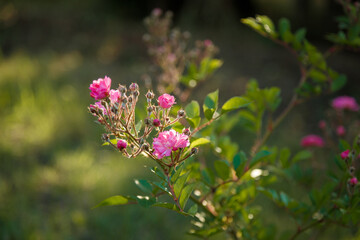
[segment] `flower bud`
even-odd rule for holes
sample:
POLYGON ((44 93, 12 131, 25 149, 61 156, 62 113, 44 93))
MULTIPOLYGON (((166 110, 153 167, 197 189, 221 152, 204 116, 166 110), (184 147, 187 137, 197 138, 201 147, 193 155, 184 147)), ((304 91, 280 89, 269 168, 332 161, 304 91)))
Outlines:
POLYGON ((131 103, 132 103, 133 98, 130 96, 128 98, 128 102, 131 103))
POLYGON ((134 97, 138 97, 139 95, 139 91, 134 91, 133 94, 134 97))
POLYGON ((152 122, 151 121, 149 118, 145 118, 144 120, 144 124, 147 125, 151 125, 152 122))
POLYGON ((107 134, 103 134, 101 138, 104 142, 108 142, 109 140, 109 135, 107 134))
POLYGON ((185 117, 186 114, 184 110, 180 109, 177 113, 177 115, 180 119, 181 118, 185 117))
POLYGON ((127 142, 123 140, 122 141, 121 139, 117 141, 117 148, 120 150, 122 150, 126 148, 127 146, 127 142))
POLYGON ((149 149, 150 148, 148 143, 146 142, 142 145, 142 149, 146 150, 147 152, 149 149))
POLYGON ((127 91, 126 87, 122 85, 119 84, 118 90, 123 94, 125 94, 127 91))
POLYGON ((161 123, 159 119, 154 119, 153 121, 153 125, 156 127, 160 126, 161 123))
POLYGON ((132 85, 131 83, 129 87, 130 91, 132 91, 133 92, 138 90, 139 88, 138 84, 134 83, 132 83, 132 85))
POLYGON ((198 153, 198 149, 199 148, 195 147, 191 149, 191 154, 193 155, 198 153))
POLYGON ((182 131, 182 133, 188 136, 192 133, 191 132, 189 128, 184 128, 182 131))
POLYGON ((152 113, 154 109, 153 106, 149 106, 147 109, 148 113, 151 114, 152 113))
POLYGON ((355 177, 352 178, 348 180, 350 181, 348 181, 350 185, 351 186, 355 186, 358 182, 357 178, 355 177))
POLYGON ((91 113, 96 115, 98 112, 97 113, 97 108, 93 106, 89 107, 90 114, 91 113))
POLYGON ((147 99, 153 99, 155 95, 154 94, 152 91, 148 90, 148 91, 145 96, 146 96, 147 99))
POLYGON ((349 169, 349 174, 353 176, 353 175, 355 172, 355 167, 351 166, 349 169))

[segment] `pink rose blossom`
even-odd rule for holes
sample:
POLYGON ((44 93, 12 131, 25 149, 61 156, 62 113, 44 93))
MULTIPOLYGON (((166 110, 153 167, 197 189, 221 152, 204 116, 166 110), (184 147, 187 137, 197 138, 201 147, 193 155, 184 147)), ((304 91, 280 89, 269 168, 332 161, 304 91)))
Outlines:
POLYGON ((355 177, 354 177, 350 179, 349 182, 352 186, 355 186, 358 182, 357 178, 355 177))
MULTIPOLYGON (((102 110, 103 110, 103 112, 106 116, 107 114, 106 108, 101 104, 101 101, 97 101, 99 102, 95 102, 95 105, 90 104, 90 108, 98 108, 102 110)), ((92 114, 95 116, 96 116, 96 114, 92 114)))
POLYGON ((165 93, 166 94, 164 94, 160 96, 159 95, 158 101, 160 106, 165 109, 169 108, 175 103, 175 99, 174 96, 170 95, 165 93))
POLYGON ((303 137, 301 141, 301 146, 304 147, 323 147, 325 145, 324 141, 320 136, 316 135, 308 135, 304 137, 303 137))
POLYGON ((346 150, 344 151, 340 154, 340 155, 342 159, 345 159, 349 157, 350 150, 346 150))
POLYGON ((110 100, 112 103, 119 102, 120 94, 119 90, 117 90, 111 89, 109 93, 110 97, 109 95, 110 100))
POLYGON ((122 141, 121 139, 117 141, 117 148, 120 150, 122 150, 126 148, 127 146, 127 142, 123 140, 122 141))
POLYGON ((190 145, 190 143, 187 135, 181 134, 172 129, 168 131, 161 132, 157 138, 154 138, 153 145, 154 150, 155 148, 154 154, 160 159, 166 156, 170 156, 172 151, 176 151, 179 148, 184 148, 190 145))
POLYGON ((91 90, 90 95, 92 97, 96 100, 102 99, 107 97, 109 94, 111 84, 111 80, 109 77, 105 76, 104 79, 100 78, 98 80, 94 80, 92 84, 91 83, 89 89, 91 90))
POLYGON ((207 47, 214 45, 213 44, 211 40, 207 39, 205 40, 204 41, 204 46, 207 47))
POLYGON ((357 111, 359 110, 359 106, 356 101, 353 97, 345 96, 341 96, 336 98, 332 101, 332 107, 337 110, 342 110, 344 109, 352 111, 357 111))
POLYGON ((336 130, 336 134, 339 136, 344 136, 346 134, 346 130, 344 126, 341 125, 337 127, 336 130))

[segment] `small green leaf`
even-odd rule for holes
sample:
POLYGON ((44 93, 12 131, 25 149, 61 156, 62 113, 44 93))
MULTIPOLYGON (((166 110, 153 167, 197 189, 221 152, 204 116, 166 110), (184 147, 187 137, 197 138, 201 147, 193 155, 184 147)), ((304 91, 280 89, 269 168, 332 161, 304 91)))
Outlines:
POLYGON ((218 90, 217 90, 213 92, 208 94, 205 99, 203 107, 205 117, 209 120, 213 118, 213 115, 216 110, 218 106, 218 90))
POLYGON ((187 180, 190 173, 191 172, 188 172, 180 176, 174 184, 174 190, 176 197, 180 197, 179 196, 187 180))
POLYGON ((307 150, 303 150, 299 152, 292 158, 291 162, 294 163, 298 162, 298 161, 307 159, 311 157, 312 155, 313 154, 309 151, 307 150))
POLYGON ((280 192, 280 198, 285 207, 287 207, 289 203, 289 201, 290 201, 288 196, 283 192, 280 192))
POLYGON ((198 102, 194 100, 192 101, 186 106, 185 110, 188 118, 194 118, 199 117, 200 113, 200 107, 198 102))
POLYGON ((181 207, 184 209, 189 198, 191 194, 195 187, 195 183, 191 183, 191 184, 185 186, 182 191, 180 197, 179 202, 181 207))
POLYGON ((209 185, 213 185, 215 182, 215 178, 214 174, 212 170, 208 168, 206 168, 202 170, 201 173, 204 179, 205 183, 207 183, 209 185))
POLYGON ((288 161, 291 154, 290 150, 287 148, 283 148, 280 153, 279 159, 282 167, 284 168, 288 168, 290 164, 290 162, 288 161))
POLYGON ((214 162, 214 166, 217 173, 219 177, 223 179, 224 180, 228 179, 230 174, 230 170, 228 162, 223 160, 217 160, 214 162))
POLYGON ((188 211, 189 214, 193 216, 197 213, 198 209, 198 205, 196 204, 194 204, 188 211))
POLYGON ((198 146, 203 145, 210 143, 210 140, 206 138, 199 138, 191 142, 189 149, 191 149, 198 146))
POLYGON ((150 193, 151 194, 153 190, 151 185, 147 180, 141 179, 140 180, 136 179, 135 182, 135 183, 140 189, 141 190, 146 193, 150 193))
POLYGON ((333 91, 334 92, 339 90, 346 84, 347 80, 346 76, 342 74, 337 77, 337 78, 332 81, 331 86, 331 91, 333 91))
POLYGON ((244 107, 248 106, 251 102, 248 98, 242 97, 232 97, 232 98, 225 102, 225 103, 222 107, 221 113, 223 114, 230 111, 238 109, 244 107))
MULTIPOLYGON (((110 139, 110 142, 115 145, 116 145, 118 140, 116 139, 110 139)), ((109 142, 105 142, 101 145, 104 146, 110 145, 110 143, 109 142)))
POLYGON ((298 29, 295 33, 295 38, 298 43, 301 43, 305 38, 306 33, 306 29, 304 28, 300 28, 302 29, 298 29))
POLYGON ((135 126, 136 131, 139 132, 141 130, 142 124, 142 120, 140 120, 135 126))
POLYGON ((290 24, 289 20, 285 18, 281 18, 278 24, 280 37, 286 42, 289 42, 291 34, 290 24))
POLYGON ((155 166, 156 167, 151 168, 151 172, 152 172, 157 175, 157 176, 163 180, 167 181, 167 178, 164 173, 155 166))
POLYGON ((136 196, 136 200, 140 206, 141 205, 143 207, 147 208, 151 206, 156 203, 156 199, 151 197, 145 196, 136 196))
POLYGON ((121 205, 128 204, 130 199, 131 199, 130 197, 126 197, 121 195, 116 195, 118 196, 113 196, 106 199, 101 202, 92 208, 93 209, 102 206, 106 206, 121 205))
POLYGON ((241 151, 235 155, 233 159, 233 165, 236 172, 236 175, 239 177, 243 174, 244 168, 246 164, 247 159, 246 154, 242 151, 241 151))
POLYGON ((263 150, 259 152, 255 154, 255 155, 252 159, 250 163, 250 168, 251 168, 266 157, 272 153, 266 150, 263 150))
POLYGON ((196 128, 199 124, 201 120, 201 118, 199 117, 196 117, 192 118, 186 118, 186 119, 191 126, 192 128, 196 128))

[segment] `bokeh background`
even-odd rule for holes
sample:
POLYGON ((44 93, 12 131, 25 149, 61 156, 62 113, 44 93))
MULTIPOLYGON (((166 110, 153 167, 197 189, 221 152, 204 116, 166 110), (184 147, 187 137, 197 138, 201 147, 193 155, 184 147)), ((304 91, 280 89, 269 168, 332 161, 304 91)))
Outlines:
MULTIPOLYGON (((0 239, 195 239, 185 234, 190 224, 188 219, 164 209, 145 209, 138 206, 91 208, 103 199, 116 194, 137 194, 132 180, 146 176, 148 171, 144 166, 150 164, 146 159, 125 159, 110 149, 101 146, 101 129, 87 111, 87 107, 91 102, 88 87, 93 80, 108 74, 115 83, 128 84, 135 81, 143 85, 141 76, 149 71, 150 63, 142 37, 146 30, 141 21, 156 7, 175 12, 174 25, 192 33, 192 39, 210 39, 221 49, 218 55, 225 63, 201 89, 194 90, 193 98, 202 101, 204 94, 219 88, 221 102, 232 96, 243 94, 246 82, 251 78, 256 78, 262 87, 277 86, 282 87, 282 96, 285 103, 290 97, 293 89, 297 84, 299 73, 296 62, 286 50, 253 32, 239 22, 241 18, 263 13, 276 21, 281 17, 289 18, 294 29, 306 26, 308 39, 323 51, 330 46, 324 37, 327 33, 338 31, 334 17, 342 14, 341 8, 332 0, 177 0, 170 1, 160 0, 89 0, 85 1, 59 0, 16 0, 12 1, 2 0, 0 5, 0 239)), ((317 122, 324 117, 324 110, 333 96, 327 95, 309 101, 290 114, 282 126, 285 130, 276 134, 272 141, 280 144, 298 148, 299 138, 305 133, 316 132, 317 122)), ((350 83, 339 93, 358 97, 360 73, 360 56, 354 53, 343 52, 329 59, 329 63, 335 70, 347 74, 350 83)), ((238 141, 244 141, 239 132, 238 141)))

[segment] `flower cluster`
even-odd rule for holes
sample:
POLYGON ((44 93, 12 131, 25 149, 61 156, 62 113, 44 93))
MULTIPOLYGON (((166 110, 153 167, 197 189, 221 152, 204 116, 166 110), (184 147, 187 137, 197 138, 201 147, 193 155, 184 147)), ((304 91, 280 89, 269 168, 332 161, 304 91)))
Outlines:
POLYGON ((138 85, 134 82, 128 87, 121 85, 116 89, 111 89, 111 79, 105 75, 105 78, 100 78, 92 83, 89 88, 91 90, 90 95, 96 100, 100 100, 89 106, 90 113, 97 118, 98 122, 105 127, 106 132, 103 136, 103 141, 107 144, 117 149, 127 157, 135 157, 142 153, 162 164, 170 164, 175 165, 192 155, 196 151, 191 151, 186 156, 184 149, 190 146, 189 137, 190 133, 189 129, 184 129, 183 133, 179 133, 172 129, 171 126, 185 116, 184 110, 180 109, 175 117, 170 116, 171 109, 176 102, 174 96, 167 94, 160 95, 154 104, 155 94, 149 90, 145 95, 147 104, 146 109, 147 113, 146 118, 141 121, 135 121, 135 114, 136 106, 140 94, 138 85), (173 152, 177 152, 176 156, 172 157, 170 163, 166 161, 162 158, 171 156, 173 152))
MULTIPOLYGON (((161 94, 169 91, 173 92, 183 100, 189 95, 181 92, 183 91, 179 86, 180 81, 186 71, 186 66, 192 65, 196 68, 201 65, 201 61, 207 58, 213 58, 218 51, 218 49, 211 40, 197 41, 196 40, 194 49, 189 47, 190 33, 188 32, 182 32, 177 29, 171 29, 172 19, 173 14, 169 11, 163 14, 163 10, 157 8, 152 11, 150 16, 145 19, 145 26, 147 27, 148 33, 143 36, 143 38, 148 48, 148 53, 152 59, 155 66, 157 67, 156 70, 158 86, 158 90, 161 94)), ((146 79, 150 79, 148 76, 146 79)))
POLYGON ((347 96, 340 96, 336 98, 332 101, 332 107, 337 110, 344 110, 355 111, 359 111, 359 106, 354 98, 347 96))

